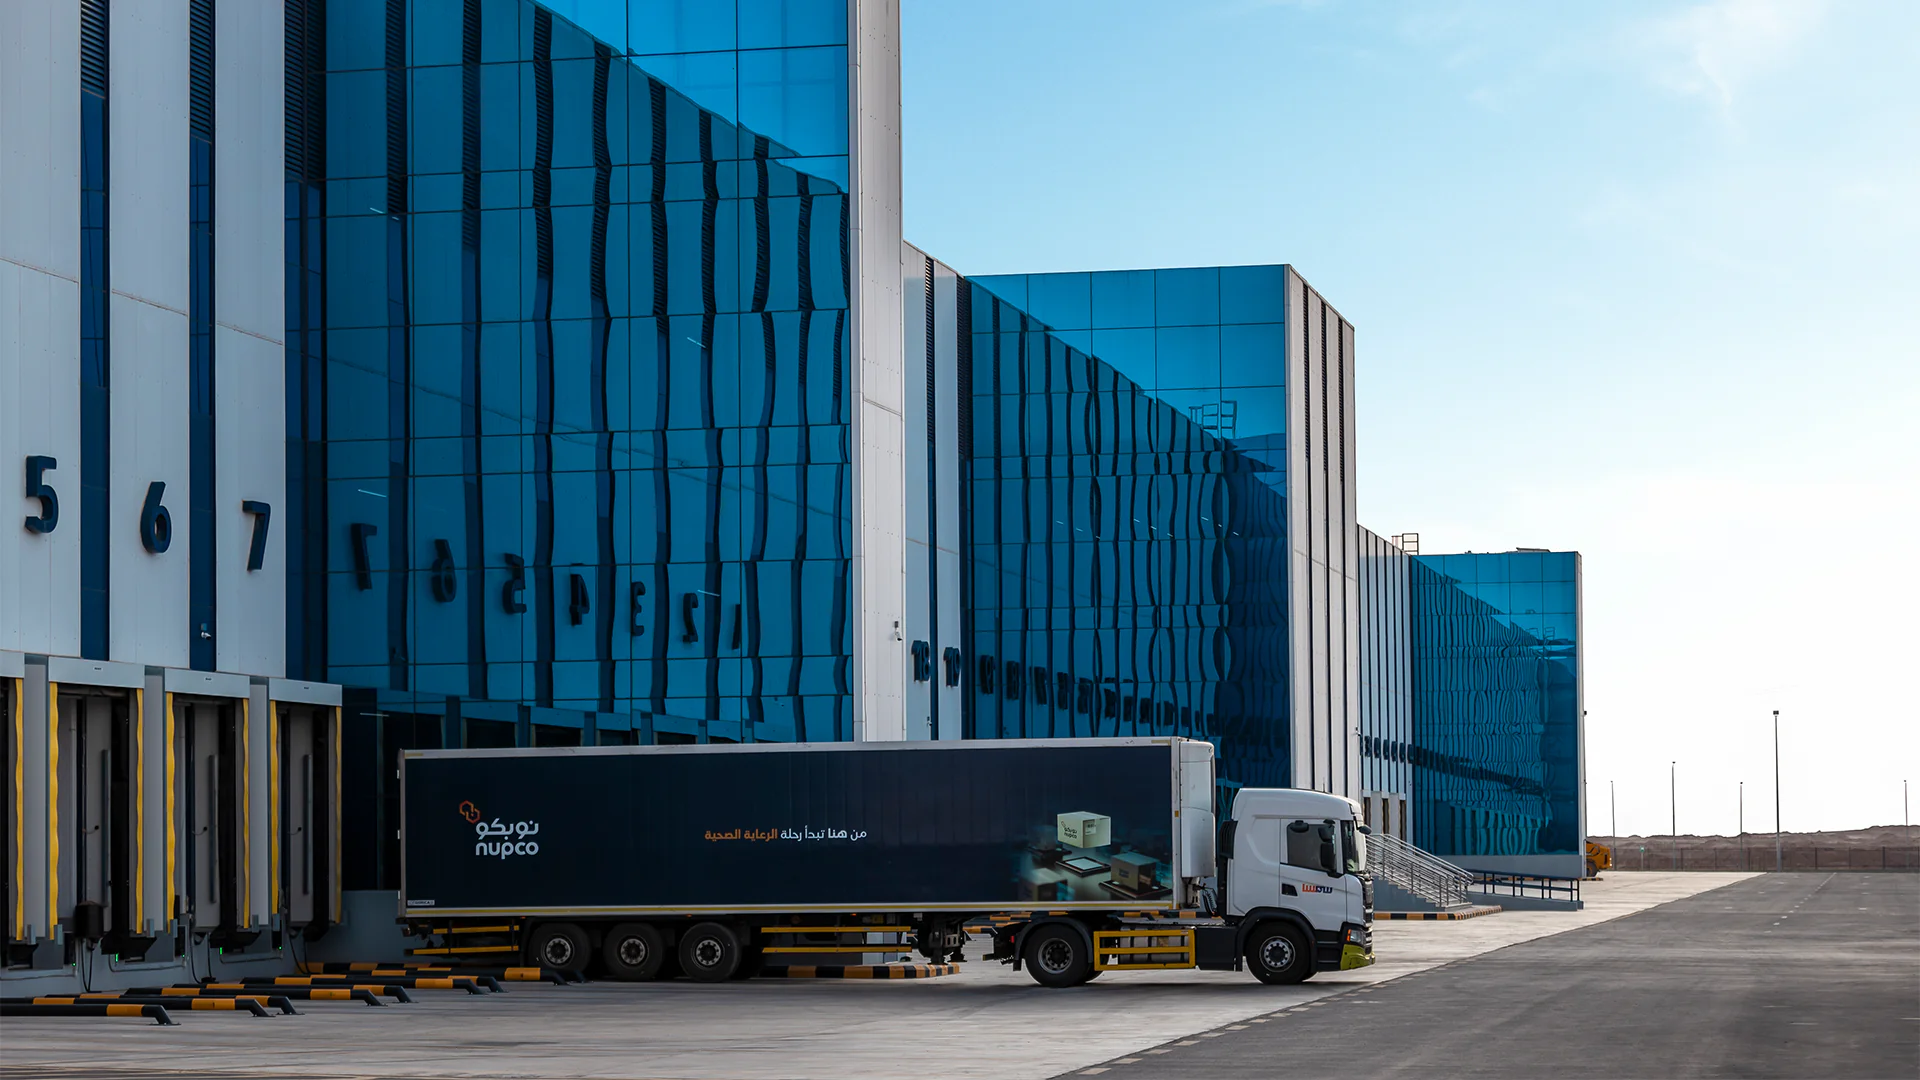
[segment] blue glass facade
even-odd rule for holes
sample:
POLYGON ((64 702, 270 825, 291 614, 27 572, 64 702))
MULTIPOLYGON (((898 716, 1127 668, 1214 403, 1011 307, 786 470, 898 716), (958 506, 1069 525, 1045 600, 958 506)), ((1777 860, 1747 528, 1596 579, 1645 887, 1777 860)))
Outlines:
POLYGON ((1178 735, 1214 741, 1225 787, 1291 785, 1285 390, 1285 268, 1273 266, 970 278, 962 395, 971 403, 962 458, 964 562, 963 617, 975 667, 969 732, 976 737, 1178 735))
POLYGON ((1581 798, 1583 701, 1580 678, 1580 556, 1571 552, 1516 551, 1504 553, 1415 556, 1411 568, 1414 838, 1417 845, 1470 867, 1497 869, 1550 865, 1534 856, 1560 856, 1567 873, 1578 877, 1585 848, 1581 798))
MULTIPOLYGON (((872 156, 856 149, 849 4, 816 0, 287 0, 287 675, 346 686, 347 834, 387 837, 397 797, 384 766, 401 748, 857 738, 1184 735, 1216 743, 1222 783, 1406 795, 1487 746, 1478 726, 1512 731, 1514 700, 1445 697, 1462 663, 1406 555, 1354 524, 1354 328, 1285 265, 960 277, 913 249, 876 257, 872 156), (877 295, 902 308, 906 340, 868 307, 877 295), (902 546, 899 598, 891 594, 883 541, 902 546)), ((1508 848, 1518 809, 1438 780, 1415 818, 1462 812, 1433 842, 1482 832, 1508 848)), ((396 853, 386 844, 350 852, 354 888, 391 886, 396 853)), ((195 386, 211 392, 214 358, 195 341, 195 386)), ((1530 773, 1542 793, 1560 768, 1541 759, 1530 773)), ((196 198, 217 179, 194 156, 196 198)), ((195 201, 197 241, 214 227, 195 201)))
MULTIPOLYGON (((289 24, 302 35, 290 59, 288 234, 290 500, 297 539, 291 547, 289 674, 346 684, 348 783, 372 788, 347 827, 372 834, 395 796, 377 763, 410 746, 843 739, 850 736, 849 206, 844 4, 774 4, 785 20, 704 22, 707 5, 635 4, 610 42, 527 0, 337 0, 289 7, 289 24)), ((389 885, 391 853, 348 866, 351 882, 389 885)), ((582 17, 602 18, 625 5, 580 5, 582 17)))

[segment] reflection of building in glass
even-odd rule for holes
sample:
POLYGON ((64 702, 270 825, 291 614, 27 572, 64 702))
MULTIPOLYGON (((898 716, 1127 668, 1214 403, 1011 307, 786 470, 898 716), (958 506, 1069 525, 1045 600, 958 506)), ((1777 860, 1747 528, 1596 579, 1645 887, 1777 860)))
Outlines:
POLYGON ((1581 875, 1584 860, 1582 698, 1579 667, 1580 563, 1578 553, 1519 550, 1505 553, 1415 556, 1411 568, 1414 841, 1421 847, 1473 868, 1581 875))
POLYGON ((969 580, 965 610, 977 664, 997 666, 999 687, 971 694, 977 735, 1179 734, 1216 740, 1224 785, 1301 786, 1358 795, 1358 596, 1353 518, 1353 328, 1288 266, 1243 266, 971 278, 972 439, 964 455, 969 580))
MULTIPOLYGON (((289 151, 289 272, 306 287, 289 292, 291 408, 289 651, 293 673, 346 684, 348 784, 371 796, 349 804, 350 826, 391 837, 388 759, 402 747, 860 738, 864 654, 894 656, 898 637, 861 618, 863 597, 899 612, 896 554, 894 597, 855 579, 888 568, 855 488, 863 469, 895 460, 864 402, 865 369, 898 354, 897 239, 874 272, 873 237, 898 236, 884 215, 856 232, 853 189, 863 185, 897 216, 897 134, 853 147, 848 94, 877 92, 897 116, 897 87, 868 91, 851 76, 845 3, 813 0, 761 5, 577 4, 577 25, 529 0, 290 6, 305 23, 304 83, 289 96, 311 126, 289 151)), ((395 855, 367 853, 356 882, 388 884, 395 855)))

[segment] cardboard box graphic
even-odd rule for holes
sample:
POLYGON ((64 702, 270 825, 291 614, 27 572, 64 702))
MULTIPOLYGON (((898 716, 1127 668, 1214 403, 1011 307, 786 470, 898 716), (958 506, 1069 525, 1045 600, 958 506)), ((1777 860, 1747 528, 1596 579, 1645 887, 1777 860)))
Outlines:
POLYGON ((1113 855, 1110 861, 1113 882, 1138 893, 1155 887, 1158 860, 1141 853, 1131 852, 1113 855))
POLYGON ((1057 827, 1060 842, 1073 847, 1082 848, 1102 847, 1111 843, 1111 821, 1109 817, 1088 812, 1071 812, 1057 815, 1057 827))

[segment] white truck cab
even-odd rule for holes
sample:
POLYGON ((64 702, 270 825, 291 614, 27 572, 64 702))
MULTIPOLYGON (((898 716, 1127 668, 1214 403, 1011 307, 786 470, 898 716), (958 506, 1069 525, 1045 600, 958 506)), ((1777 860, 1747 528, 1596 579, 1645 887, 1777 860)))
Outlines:
POLYGON ((1221 915, 1226 921, 1257 928, 1242 940, 1239 951, 1257 976, 1283 971, 1289 977, 1270 981, 1295 981, 1319 970, 1339 970, 1371 965, 1372 890, 1366 862, 1366 827, 1360 823, 1360 808, 1353 800, 1323 792, 1293 789, 1242 789, 1237 793, 1219 845, 1221 915), (1311 950, 1310 958, 1292 955, 1303 944, 1311 950), (1274 932, 1257 932, 1264 925, 1274 932))

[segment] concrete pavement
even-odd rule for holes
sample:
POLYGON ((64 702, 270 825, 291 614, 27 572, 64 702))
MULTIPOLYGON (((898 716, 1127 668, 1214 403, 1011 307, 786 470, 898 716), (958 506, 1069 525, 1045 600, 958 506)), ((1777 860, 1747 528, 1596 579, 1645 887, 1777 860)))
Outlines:
POLYGON ((7 1020, 0 1044, 0 1076, 224 1076, 589 1077, 689 1080, 865 1080, 906 1075, 1039 1079, 1087 1067, 1196 1033, 1391 980, 1514 944, 1598 923, 1744 879, 1750 874, 1612 874, 1582 891, 1588 907, 1575 913, 1511 912, 1459 922, 1376 924, 1376 966, 1324 975, 1297 987, 1268 987, 1241 973, 1191 971, 1110 973, 1081 988, 1047 991, 1003 965, 972 961, 955 977, 881 982, 769 980, 718 985, 596 983, 572 988, 516 983, 508 994, 476 998, 421 994, 421 1003, 381 1009, 313 1006, 301 1016, 262 1020, 183 1014, 177 1028, 156 1028, 133 1021, 7 1020))
POLYGON ((1896 1078, 1920 1075, 1920 875, 1791 873, 1765 876, 1594 926, 1455 961, 1411 975, 1230 1024, 1072 1072, 1112 1080, 1133 1078, 1310 1076, 1535 1078, 1539 1076, 1896 1078))

